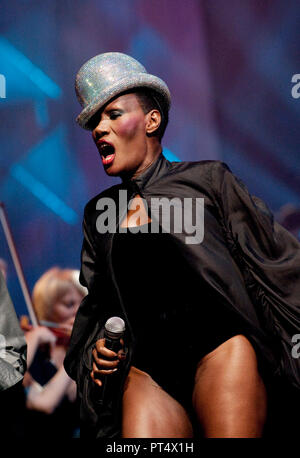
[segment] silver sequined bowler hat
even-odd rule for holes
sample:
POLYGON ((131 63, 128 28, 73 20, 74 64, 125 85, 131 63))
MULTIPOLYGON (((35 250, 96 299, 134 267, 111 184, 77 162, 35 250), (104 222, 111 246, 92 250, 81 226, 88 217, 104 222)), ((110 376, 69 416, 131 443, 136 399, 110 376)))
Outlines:
POLYGON ((169 90, 166 84, 159 78, 148 73, 144 67, 136 60, 130 56, 117 52, 110 52, 98 55, 87 61, 80 69, 76 76, 75 85, 75 89, 77 97, 83 109, 76 120, 81 127, 90 130, 88 123, 91 117, 111 99, 123 92, 132 89, 140 87, 145 87, 156 92, 160 99, 165 110, 169 110, 171 100, 169 90))

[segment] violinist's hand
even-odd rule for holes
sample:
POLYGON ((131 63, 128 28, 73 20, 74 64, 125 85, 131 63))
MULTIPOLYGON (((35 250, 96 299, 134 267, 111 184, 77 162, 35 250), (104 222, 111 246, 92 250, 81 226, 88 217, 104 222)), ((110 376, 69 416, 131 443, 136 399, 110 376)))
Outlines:
POLYGON ((56 337, 51 330, 44 326, 36 326, 26 333, 25 336, 27 341, 31 341, 35 340, 38 345, 46 344, 50 344, 54 345, 55 344, 57 339, 56 337))
POLYGON ((28 368, 31 364, 38 347, 44 344, 49 344, 51 349, 54 347, 57 339, 55 335, 46 327, 42 326, 38 326, 31 329, 30 331, 26 332, 25 337, 27 345, 27 366, 28 368))
POLYGON ((66 333, 66 335, 70 336, 72 331, 73 323, 71 324, 67 324, 67 323, 65 324, 60 324, 58 327, 58 329, 66 333))
MULTIPOLYGON (((95 384, 102 386, 101 376, 111 374, 117 371, 120 361, 123 361, 126 357, 123 346, 116 354, 114 351, 110 350, 105 347, 105 338, 97 340, 96 345, 92 353, 94 361, 93 364, 93 369, 90 375, 95 384)), ((124 347, 124 342, 121 338, 120 342, 124 347)))

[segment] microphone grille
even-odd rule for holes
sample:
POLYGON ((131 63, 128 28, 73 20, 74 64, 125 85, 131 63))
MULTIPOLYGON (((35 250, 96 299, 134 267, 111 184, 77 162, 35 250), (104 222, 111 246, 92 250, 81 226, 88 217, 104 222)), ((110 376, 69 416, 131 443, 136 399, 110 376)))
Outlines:
POLYGON ((123 333, 125 330, 125 323, 123 319, 119 317, 115 316, 108 319, 105 324, 105 328, 108 332, 115 333, 123 333))

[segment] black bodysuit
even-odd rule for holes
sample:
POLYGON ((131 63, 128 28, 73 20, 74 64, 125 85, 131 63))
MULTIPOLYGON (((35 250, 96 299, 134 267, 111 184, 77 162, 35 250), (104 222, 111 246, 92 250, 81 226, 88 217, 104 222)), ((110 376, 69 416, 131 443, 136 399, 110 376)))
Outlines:
POLYGON ((196 366, 202 357, 233 336, 242 332, 237 317, 215 298, 207 285, 199 283, 177 249, 172 237, 166 232, 150 233, 151 223, 138 227, 150 232, 146 233, 138 232, 116 233, 114 237, 112 256, 114 269, 129 321, 135 337, 134 352, 132 365, 146 372, 165 390, 191 412, 191 402, 196 366))

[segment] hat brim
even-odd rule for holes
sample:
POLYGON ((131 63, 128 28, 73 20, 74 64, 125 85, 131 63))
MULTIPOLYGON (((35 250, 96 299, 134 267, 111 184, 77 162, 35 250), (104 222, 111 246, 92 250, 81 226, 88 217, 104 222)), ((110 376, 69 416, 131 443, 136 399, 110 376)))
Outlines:
POLYGON ((76 119, 77 123, 83 128, 87 130, 92 130, 88 125, 89 121, 93 115, 105 105, 110 100, 119 94, 128 90, 141 87, 145 87, 158 93, 163 99, 166 109, 169 110, 171 99, 169 90, 164 81, 157 77, 146 73, 135 74, 133 77, 127 77, 120 80, 103 91, 87 106, 83 109, 76 119))

